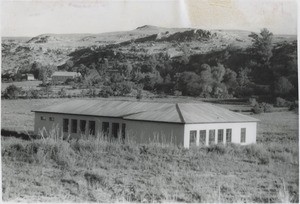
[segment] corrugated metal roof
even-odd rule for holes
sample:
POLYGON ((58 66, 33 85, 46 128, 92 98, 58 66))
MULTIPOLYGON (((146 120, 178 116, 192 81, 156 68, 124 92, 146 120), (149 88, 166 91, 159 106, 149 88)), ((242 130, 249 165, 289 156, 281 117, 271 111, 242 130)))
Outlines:
POLYGON ((231 122, 255 122, 259 120, 245 115, 233 112, 223 108, 206 103, 177 103, 179 104, 171 103, 140 102, 122 101, 115 101, 93 100, 76 100, 47 107, 38 110, 34 110, 34 112, 40 112, 59 113, 81 115, 101 116, 108 117, 119 117, 128 120, 157 121, 155 122, 183 123, 208 123, 231 122))
POLYGON ((256 119, 255 118, 234 112, 231 111, 217 106, 206 103, 180 103, 182 104, 178 104, 180 110, 183 117, 185 121, 185 123, 203 123, 234 122, 241 122, 260 121, 256 119))

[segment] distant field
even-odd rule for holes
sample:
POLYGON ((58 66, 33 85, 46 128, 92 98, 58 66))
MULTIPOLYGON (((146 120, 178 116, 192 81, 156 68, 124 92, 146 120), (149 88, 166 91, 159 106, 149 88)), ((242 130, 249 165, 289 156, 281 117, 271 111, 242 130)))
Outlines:
POLYGON ((71 99, 66 98, 64 99, 27 99, 21 100, 23 99, 17 100, 2 100, 1 103, 1 128, 3 128, 11 130, 21 131, 28 130, 32 131, 33 130, 34 113, 30 111, 34 109, 38 109, 49 105, 56 104, 71 100, 71 99))
POLYGON ((13 84, 19 87, 22 87, 22 89, 27 90, 28 90, 32 88, 37 89, 38 85, 42 83, 41 81, 21 81, 19 82, 3 83, 1 83, 1 91, 3 91, 9 86, 13 84))

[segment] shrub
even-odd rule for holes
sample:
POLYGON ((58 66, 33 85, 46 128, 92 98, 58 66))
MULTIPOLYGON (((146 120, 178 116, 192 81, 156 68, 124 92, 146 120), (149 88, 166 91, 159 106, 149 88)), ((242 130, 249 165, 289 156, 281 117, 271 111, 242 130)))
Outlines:
POLYGON ((263 108, 258 104, 257 104, 252 108, 252 112, 256 114, 259 114, 263 112, 263 108))
POLYGON ((275 106, 278 107, 288 107, 291 103, 288 101, 287 101, 284 99, 280 97, 277 97, 275 102, 275 106))
POLYGON ((273 110, 273 106, 270 104, 266 103, 262 103, 261 106, 263 107, 263 111, 266 112, 272 112, 273 110))
POLYGON ((4 97, 7 99, 14 99, 18 98, 22 90, 22 88, 18 87, 13 84, 9 86, 5 89, 4 93, 4 97))
POLYGON ((257 104, 252 108, 252 112, 256 114, 260 114, 260 113, 264 112, 268 113, 266 112, 272 112, 273 110, 273 106, 270 104, 266 103, 262 102, 264 103, 257 104))
POLYGON ((249 102, 251 106, 254 106, 258 104, 258 101, 257 103, 256 98, 249 98, 249 102))
POLYGON ((142 91, 140 88, 137 93, 136 98, 137 100, 141 100, 143 98, 142 91))
POLYGON ((223 145, 218 144, 216 145, 212 145, 208 147, 206 147, 208 148, 206 149, 208 154, 210 152, 218 154, 223 155, 226 153, 226 147, 223 145))
POLYGON ((107 98, 108 97, 113 95, 113 91, 111 87, 109 86, 103 86, 98 95, 98 96, 107 98))
POLYGON ((270 160, 270 154, 263 145, 255 144, 251 144, 253 145, 249 145, 245 146, 245 149, 244 149, 246 156, 258 159, 258 163, 261 164, 268 164, 270 160))

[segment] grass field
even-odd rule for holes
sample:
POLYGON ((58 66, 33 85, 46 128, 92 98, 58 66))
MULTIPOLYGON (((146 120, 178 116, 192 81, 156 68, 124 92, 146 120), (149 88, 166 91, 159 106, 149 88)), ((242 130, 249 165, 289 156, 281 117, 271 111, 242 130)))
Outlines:
MULTIPOLYGON (((227 147, 217 146, 187 150, 169 145, 150 144, 145 146, 133 144, 109 143, 100 138, 96 139, 73 141, 69 143, 64 141, 49 139, 44 140, 24 141, 19 139, 2 137, 2 183, 3 197, 4 201, 39 202, 49 201, 56 202, 162 202, 299 202, 299 177, 298 114, 291 112, 273 112, 253 116, 261 120, 258 126, 258 144, 247 146, 232 145, 227 147)), ((29 110, 73 99, 43 99, 41 100, 2 100, 2 128, 33 129, 33 115, 29 110)), ((231 105, 228 108, 240 109, 231 105)), ((171 99, 161 99, 166 102, 171 99)))
POLYGON ((32 88, 35 89, 39 89, 38 86, 39 85, 43 82, 39 81, 21 81, 19 82, 15 82, 5 83, 1 83, 1 91, 3 91, 9 86, 13 84, 18 87, 22 87, 23 90, 28 90, 32 88))

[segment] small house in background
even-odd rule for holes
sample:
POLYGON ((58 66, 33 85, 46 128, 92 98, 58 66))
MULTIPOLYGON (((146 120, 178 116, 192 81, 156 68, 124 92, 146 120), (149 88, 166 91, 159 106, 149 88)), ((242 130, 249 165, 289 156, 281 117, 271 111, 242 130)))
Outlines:
POLYGON ((52 74, 52 80, 53 84, 58 84, 63 83, 68 79, 73 79, 77 77, 81 76, 81 74, 76 72, 59 71, 57 71, 52 74))
POLYGON ((80 100, 74 100, 62 104, 49 106, 38 110, 34 110, 35 114, 34 130, 37 135, 45 130, 48 132, 54 129, 60 134, 74 138, 78 138, 82 135, 92 135, 96 137, 100 135, 104 135, 112 139, 119 139, 141 143, 159 142, 160 143, 170 143, 188 148, 192 146, 205 146, 219 143, 224 144, 228 143, 247 144, 256 143, 257 125, 258 120, 249 116, 233 112, 223 108, 206 103, 170 103, 138 102, 124 101, 80 100))
POLYGON ((27 76, 26 76, 28 81, 34 81, 35 79, 34 75, 32 74, 27 74, 27 76))

